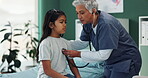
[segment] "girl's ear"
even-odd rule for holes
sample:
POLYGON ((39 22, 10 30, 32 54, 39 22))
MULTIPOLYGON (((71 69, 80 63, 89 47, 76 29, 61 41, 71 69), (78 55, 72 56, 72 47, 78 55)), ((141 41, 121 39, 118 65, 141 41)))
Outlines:
POLYGON ((51 29, 54 27, 54 24, 51 22, 50 21, 49 26, 51 29))

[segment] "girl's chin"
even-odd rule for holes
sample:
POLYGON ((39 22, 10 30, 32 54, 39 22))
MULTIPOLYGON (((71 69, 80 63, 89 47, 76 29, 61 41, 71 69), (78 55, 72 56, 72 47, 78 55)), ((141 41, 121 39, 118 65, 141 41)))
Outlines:
POLYGON ((63 34, 65 34, 65 32, 60 33, 63 34))

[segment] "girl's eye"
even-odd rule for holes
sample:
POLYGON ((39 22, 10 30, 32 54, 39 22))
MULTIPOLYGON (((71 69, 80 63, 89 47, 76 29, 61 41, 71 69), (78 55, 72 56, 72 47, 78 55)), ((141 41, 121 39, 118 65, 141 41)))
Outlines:
POLYGON ((68 22, 60 22, 61 24, 66 23, 68 22))
POLYGON ((60 21, 60 23, 63 23, 65 21, 60 21))

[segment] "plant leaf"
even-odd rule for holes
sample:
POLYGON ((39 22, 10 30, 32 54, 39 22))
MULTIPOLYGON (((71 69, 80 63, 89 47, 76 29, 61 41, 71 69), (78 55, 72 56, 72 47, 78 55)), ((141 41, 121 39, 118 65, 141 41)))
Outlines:
POLYGON ((0 72, 4 72, 6 67, 5 65, 1 70, 0 72))
POLYGON ((13 36, 22 36, 24 34, 16 34, 13 36))
POLYGON ((14 50, 10 50, 10 52, 9 56, 10 56, 12 60, 16 60, 15 59, 17 55, 17 51, 18 52, 20 51, 16 49, 14 50))
POLYGON ((14 66, 18 68, 21 66, 21 62, 18 60, 14 60, 14 66))
POLYGON ((0 31, 1 32, 6 30, 8 29, 3 29, 1 30, 0 31))
POLYGON ((13 49, 15 50, 11 50, 11 52, 19 52, 19 50, 17 49, 13 49))
POLYGON ((12 33, 6 33, 4 36, 4 38, 1 42, 1 43, 6 40, 8 40, 8 39, 10 35, 11 37, 12 33))
POLYGON ((2 62, 5 62, 5 59, 7 59, 8 55, 3 55, 2 58, 2 62))
POLYGON ((11 56, 10 55, 7 57, 7 61, 9 65, 12 61, 13 60, 11 56))
POLYGON ((12 68, 14 65, 10 65, 9 67, 8 65, 8 72, 11 73, 15 73, 17 71, 12 68))
POLYGON ((11 65, 7 68, 9 69, 13 69, 11 68, 15 65, 11 65))
POLYGON ((8 24, 4 25, 7 26, 11 26, 10 20, 9 22, 8 20, 8 24))
POLYGON ((21 55, 27 60, 28 60, 26 56, 25 55, 21 55))
POLYGON ((27 34, 29 30, 28 28, 25 32, 25 34, 27 34))
POLYGON ((26 43, 26 48, 28 48, 29 44, 29 42, 26 43))
POLYGON ((13 34, 11 33, 7 33, 4 35, 4 39, 8 39, 9 36, 13 34))
POLYGON ((33 38, 34 41, 38 42, 40 41, 36 38, 33 38))
POLYGON ((1 43, 6 40, 4 39, 1 41, 1 43))
POLYGON ((33 45, 37 47, 37 43, 36 42, 32 40, 32 42, 35 44, 33 45))
POLYGON ((16 30, 22 31, 22 29, 13 29, 16 30))
POLYGON ((18 41, 14 41, 14 43, 18 44, 18 41))
POLYGON ((27 27, 31 24, 29 22, 27 23, 25 23, 25 27, 27 27))
POLYGON ((34 50, 30 50, 29 55, 29 57, 32 57, 33 51, 34 50))
POLYGON ((11 39, 8 39, 9 42, 11 42, 11 39))
POLYGON ((31 36, 31 34, 28 34, 28 36, 31 36))

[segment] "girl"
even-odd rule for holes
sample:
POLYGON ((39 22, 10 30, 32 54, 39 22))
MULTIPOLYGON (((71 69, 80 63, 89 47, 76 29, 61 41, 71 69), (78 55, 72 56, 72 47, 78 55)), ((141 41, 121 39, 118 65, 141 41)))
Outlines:
MULTIPOLYGON (((65 70, 67 65, 66 64, 66 59, 64 55, 63 55, 61 51, 63 48, 67 49, 71 49, 71 45, 68 41, 61 37, 65 32, 66 30, 66 17, 65 13, 59 10, 51 9, 53 10, 50 10, 46 13, 43 26, 43 31, 39 46, 40 47, 36 50, 38 51, 37 54, 38 61, 40 62, 38 74, 38 78, 75 78, 72 75, 68 74, 65 70)), ((80 76, 79 72, 77 68, 72 66, 73 65, 69 64, 70 68, 71 69, 73 74, 74 74, 76 78, 80 78, 80 76)), ((73 59, 67 59, 72 63, 74 63, 73 59)))

